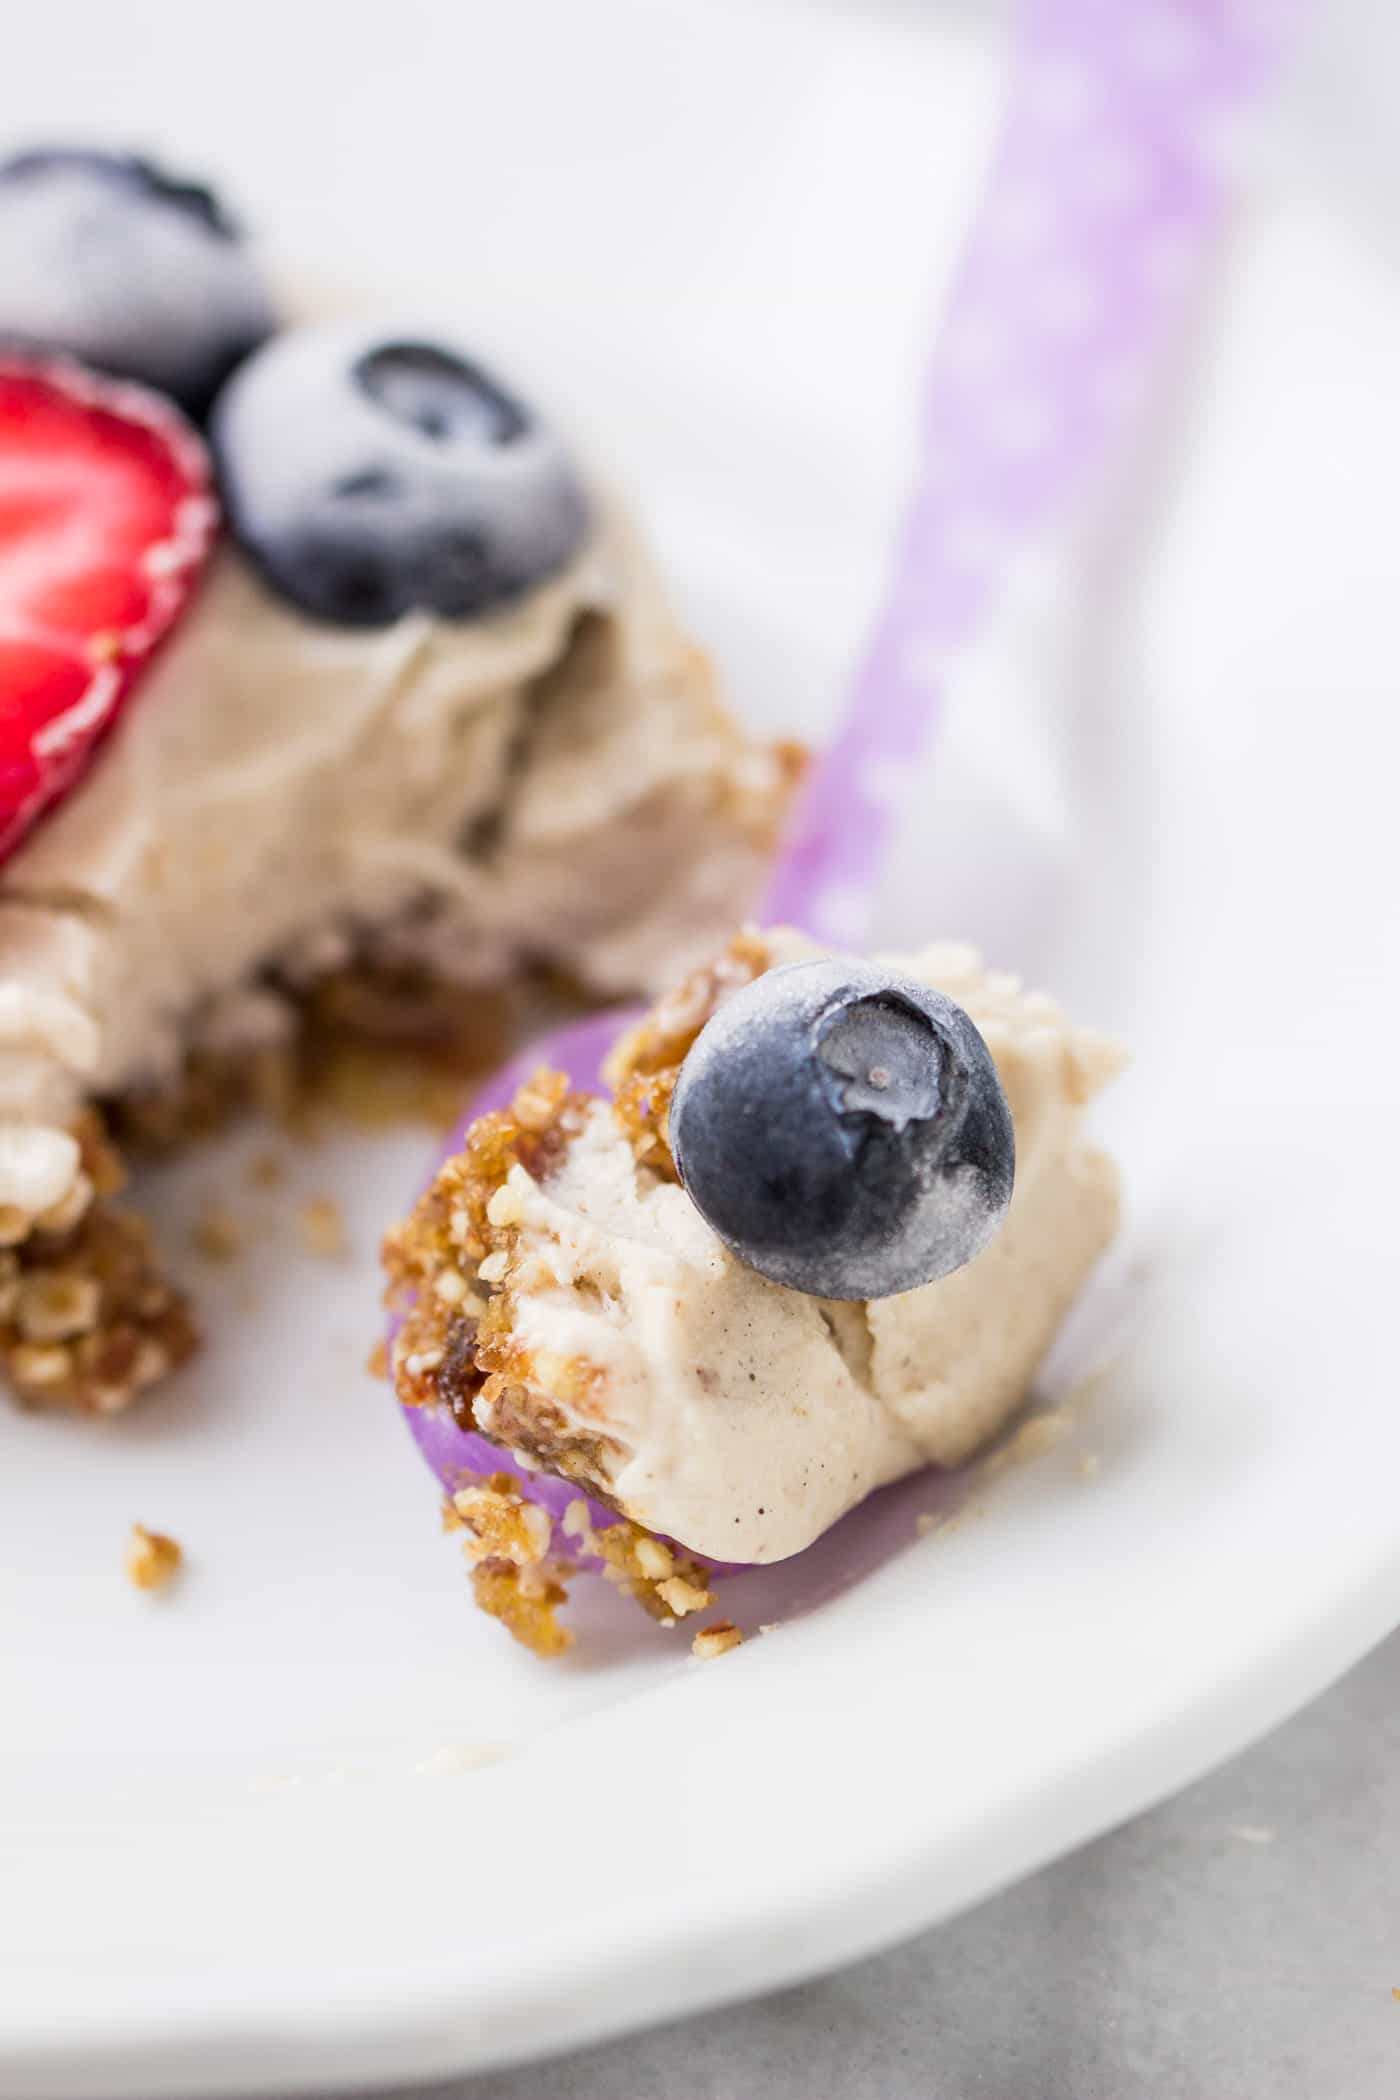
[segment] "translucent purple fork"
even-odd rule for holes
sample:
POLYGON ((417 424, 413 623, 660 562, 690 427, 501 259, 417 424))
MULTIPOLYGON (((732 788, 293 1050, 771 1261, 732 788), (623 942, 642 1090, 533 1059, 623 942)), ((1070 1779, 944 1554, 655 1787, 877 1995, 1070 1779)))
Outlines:
MULTIPOLYGON (((1021 14, 1001 139, 943 310, 924 381, 917 428, 917 483, 896 554, 890 591, 841 723, 813 777, 760 914, 761 923, 796 924, 835 948, 863 946, 882 860, 948 683, 1019 553, 1059 521, 1130 432, 1227 202, 1230 150, 1244 109, 1265 81, 1297 5, 1283 0, 1028 0, 1021 14)), ((614 1009, 565 1026, 514 1057, 477 1096, 446 1149, 454 1152, 469 1121, 507 1102, 541 1064, 567 1072, 579 1088, 598 1088, 601 1062, 630 1015, 614 1009)), ((443 1411, 405 1410, 423 1455, 447 1486, 466 1472, 518 1471, 501 1448, 456 1427, 443 1411)), ((561 1480, 522 1474, 527 1493, 557 1520, 579 1491, 561 1480)), ((591 1520, 604 1527, 612 1514, 595 1506, 591 1520)))

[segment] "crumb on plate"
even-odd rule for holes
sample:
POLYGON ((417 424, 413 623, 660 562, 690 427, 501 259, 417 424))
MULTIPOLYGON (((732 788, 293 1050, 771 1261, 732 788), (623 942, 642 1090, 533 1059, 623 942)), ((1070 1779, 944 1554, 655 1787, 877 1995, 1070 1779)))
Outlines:
POLYGON ((155 1591, 165 1588, 179 1571, 183 1558, 183 1550, 178 1541, 171 1536, 135 1523, 132 1527, 127 1547, 125 1562, 127 1576, 137 1588, 146 1591, 155 1591))
POLYGON ((697 1632, 692 1643, 692 1651, 695 1656, 705 1660, 712 1659, 740 1645, 743 1638, 741 1631, 730 1621, 721 1620, 697 1632))
POLYGON ((322 1258, 339 1259, 347 1253, 348 1244, 343 1215, 337 1202, 329 1196, 319 1195, 309 1199, 299 1208, 298 1221, 303 1242, 309 1252, 322 1258))

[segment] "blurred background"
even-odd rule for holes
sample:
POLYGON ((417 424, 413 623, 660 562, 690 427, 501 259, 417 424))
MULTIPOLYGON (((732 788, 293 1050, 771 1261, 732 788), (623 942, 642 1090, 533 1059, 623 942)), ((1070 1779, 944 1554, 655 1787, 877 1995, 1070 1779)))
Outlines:
POLYGON ((950 257, 995 124, 1006 35, 995 7, 788 0, 536 0, 287 5, 265 0, 232 9, 146 0, 116 16, 97 3, 32 14, 0 82, 0 139, 88 137, 141 146, 220 181, 294 287, 452 316, 510 372, 568 418, 608 471, 638 494, 701 632, 724 631, 726 664, 744 702, 775 719, 834 704, 831 638, 850 634, 873 601, 895 505, 923 319, 950 257), (870 551, 858 574, 832 544, 831 515, 871 528, 849 535, 870 551), (752 551, 776 528, 791 548, 784 575, 757 574, 752 551), (764 642, 782 628, 781 678, 764 642), (735 513, 754 518, 750 541, 734 534, 735 513))
MULTIPOLYGON (((718 652, 730 691, 751 719, 819 734, 846 688, 879 599, 914 464, 913 409, 923 354, 997 133, 1017 11, 985 0, 521 0, 379 7, 251 0, 234 11, 145 0, 118 10, 79 1, 29 14, 0 75, 0 142, 84 137, 141 147, 222 183, 297 300, 355 299, 405 314, 442 315, 569 423, 583 445, 637 500, 686 615, 718 652)), ((1400 17, 1390 0, 1262 1, 1260 20, 1298 16, 1268 105, 1202 143, 1238 200, 1139 427, 1096 514, 1019 569, 1008 613, 961 676, 919 807, 918 863, 895 856, 884 917, 892 936, 923 934, 902 900, 931 882, 965 909, 968 934, 1026 967, 1059 968, 1051 925, 1066 901, 1065 832, 1104 791, 1102 751, 1090 780, 1062 735, 1067 665, 1161 713, 1208 701, 1214 680, 1301 691, 1344 675, 1375 683, 1381 637, 1365 624, 1393 577, 1386 520, 1400 449, 1392 376, 1400 341, 1395 200, 1400 184, 1400 17), (927 838, 947 830, 949 854, 927 867, 927 838), (1039 917, 1025 900, 1048 883, 1039 917)))

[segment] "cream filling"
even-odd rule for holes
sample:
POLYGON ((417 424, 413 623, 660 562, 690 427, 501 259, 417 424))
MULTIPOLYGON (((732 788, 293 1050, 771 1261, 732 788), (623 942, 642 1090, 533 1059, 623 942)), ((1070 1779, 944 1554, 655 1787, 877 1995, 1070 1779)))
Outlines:
MULTIPOLYGON (((929 1462, 957 1463, 994 1432, 1020 1402, 1067 1308, 1117 1223, 1116 1173, 1080 1130, 1084 1104, 1118 1067, 1119 1052, 1103 1038, 1071 1025, 1052 1002, 982 968, 971 950, 944 944, 896 966, 948 992, 973 1015, 992 1049, 1017 1128, 1018 1174, 1011 1210, 996 1240, 964 1270, 910 1293, 864 1305, 827 1305, 765 1281, 725 1250, 679 1187, 638 1170, 606 1104, 600 1103, 545 1186, 517 1167, 511 1180, 523 1214, 518 1252, 530 1279, 515 1298, 514 1331, 534 1359, 538 1387, 580 1435, 606 1438, 607 1474, 598 1482, 626 1516, 705 1555, 748 1562, 778 1561, 808 1545, 873 1488, 929 1462), (596 1374, 582 1385, 567 1372, 581 1362, 596 1374)), ((784 957, 816 950, 785 938, 784 957)))
POLYGON ((0 1206, 33 1214, 62 1198, 78 1166, 65 1126, 85 1096, 162 1080, 192 1039, 257 1040, 279 1024, 278 1002, 254 986, 257 971, 315 975, 367 946, 387 959, 419 960, 465 983, 498 977, 529 955, 560 961, 610 993, 704 947, 743 906, 759 876, 780 784, 772 757, 745 745, 714 699, 708 665, 680 631, 626 522, 607 508, 591 543, 568 571, 505 613, 466 623, 413 615, 382 631, 347 631, 311 622, 273 596, 228 546, 83 783, 0 870, 0 1206))

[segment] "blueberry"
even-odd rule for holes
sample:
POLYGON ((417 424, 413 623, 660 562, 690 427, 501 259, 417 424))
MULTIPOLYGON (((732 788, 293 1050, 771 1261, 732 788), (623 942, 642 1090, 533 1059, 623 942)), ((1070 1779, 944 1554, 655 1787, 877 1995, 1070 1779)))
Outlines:
POLYGON ((582 542, 590 519, 584 491, 560 443, 535 414, 462 351, 411 335, 386 335, 355 323, 300 329, 275 339, 241 369, 218 402, 212 434, 231 526, 247 554, 275 590, 313 617, 347 626, 380 627, 417 608, 449 618, 468 618, 507 604, 562 568, 582 542))
POLYGON ((275 328, 277 319, 253 261, 215 195, 199 184, 177 180, 140 157, 66 148, 28 150, 0 164, 0 340, 13 346, 63 351, 106 372, 141 381, 173 398, 192 416, 201 420, 231 370, 275 328))
POLYGON ((670 1113, 670 1141, 685 1188, 713 1229, 739 1259, 773 1281, 803 1293, 833 1299, 875 1299, 913 1289, 968 1263, 995 1234, 1011 1198, 1015 1140, 1010 1115, 987 1045, 965 1012, 942 994, 914 980, 859 961, 820 959, 771 970, 727 1001, 705 1027, 682 1066, 670 1113))

